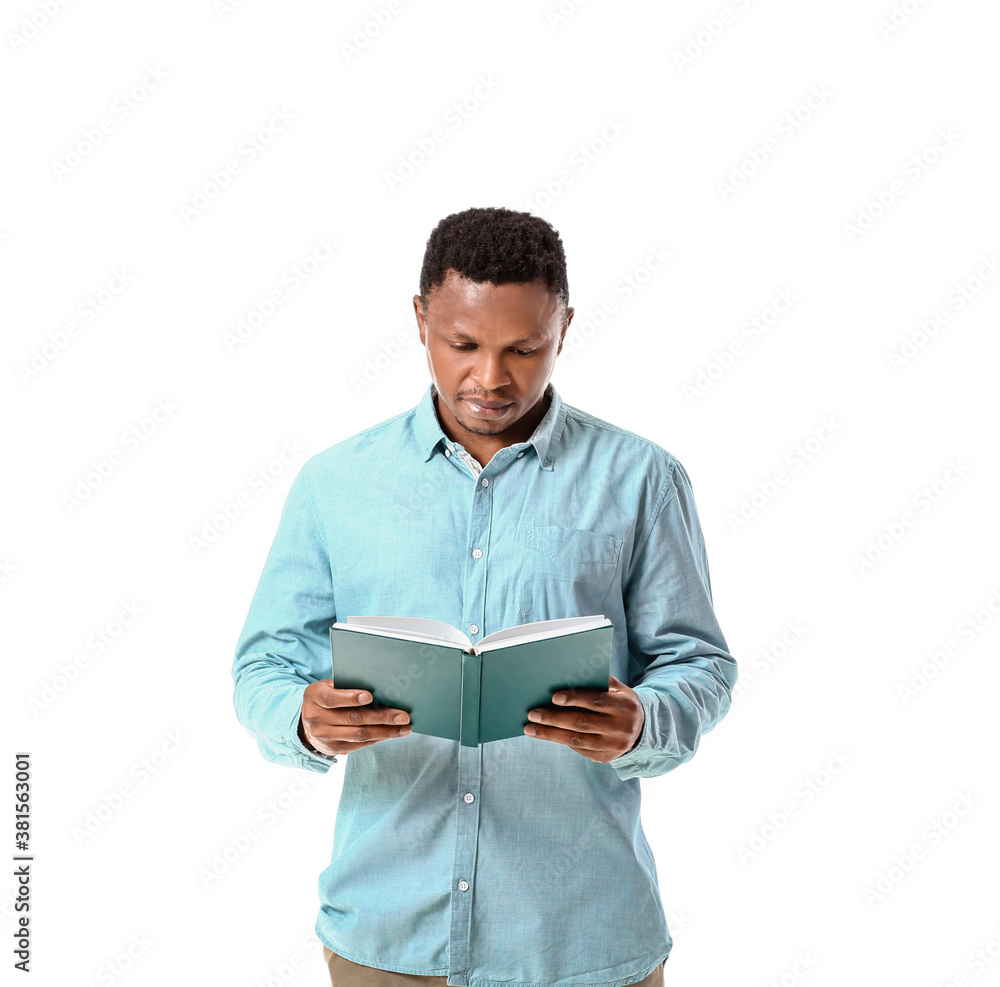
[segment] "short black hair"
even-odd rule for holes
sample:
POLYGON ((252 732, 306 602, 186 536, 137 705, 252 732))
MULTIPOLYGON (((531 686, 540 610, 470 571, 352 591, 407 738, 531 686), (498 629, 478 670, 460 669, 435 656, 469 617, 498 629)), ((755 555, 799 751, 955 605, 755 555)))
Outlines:
POLYGON ((519 212, 501 207, 474 207, 447 216, 438 223, 428 238, 420 276, 420 296, 422 309, 426 310, 428 294, 433 288, 443 283, 450 268, 474 282, 489 282, 495 285, 513 282, 522 283, 543 278, 549 291, 558 294, 567 307, 569 300, 565 253, 558 232, 545 220, 526 212, 519 212))

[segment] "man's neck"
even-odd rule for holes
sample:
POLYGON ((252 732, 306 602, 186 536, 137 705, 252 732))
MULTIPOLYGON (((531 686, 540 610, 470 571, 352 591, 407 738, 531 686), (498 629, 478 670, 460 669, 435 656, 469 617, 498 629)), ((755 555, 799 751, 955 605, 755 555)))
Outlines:
POLYGON ((463 431, 464 438, 458 438, 449 431, 442 420, 438 405, 438 394, 436 386, 433 390, 433 404, 438 421, 442 429, 451 440, 459 443, 485 468, 497 451, 510 445, 529 439, 551 406, 551 385, 547 384, 539 403, 539 409, 524 417, 528 419, 522 427, 522 420, 517 422, 514 427, 496 435, 481 435, 477 433, 463 431))

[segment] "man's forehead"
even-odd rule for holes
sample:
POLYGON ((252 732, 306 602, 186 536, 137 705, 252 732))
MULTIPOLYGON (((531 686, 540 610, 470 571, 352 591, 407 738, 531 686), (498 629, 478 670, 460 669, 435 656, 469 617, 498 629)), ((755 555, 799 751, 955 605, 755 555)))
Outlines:
POLYGON ((504 282, 498 285, 488 281, 477 281, 458 275, 450 269, 446 281, 428 290, 426 311, 441 316, 446 312, 451 316, 473 318, 477 319, 495 312, 498 306, 509 306, 534 315, 541 321, 546 321, 560 309, 561 298, 550 291, 544 279, 539 278, 525 282, 504 282))

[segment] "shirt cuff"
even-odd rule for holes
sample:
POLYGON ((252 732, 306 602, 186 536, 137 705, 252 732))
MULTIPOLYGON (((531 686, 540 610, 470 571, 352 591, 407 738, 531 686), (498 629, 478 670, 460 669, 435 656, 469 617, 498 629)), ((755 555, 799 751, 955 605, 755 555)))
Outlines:
POLYGON ((299 752, 304 756, 303 767, 318 771, 325 772, 330 764, 337 763, 337 756, 322 753, 307 745, 299 734, 299 728, 301 720, 302 698, 305 688, 294 691, 295 702, 289 704, 289 713, 292 717, 286 737, 288 742, 299 752))
POLYGON ((318 758, 331 763, 337 763, 337 755, 327 754, 314 749, 304 737, 304 733, 299 732, 301 721, 300 717, 296 723, 296 729, 295 740, 302 751, 314 758, 318 758))

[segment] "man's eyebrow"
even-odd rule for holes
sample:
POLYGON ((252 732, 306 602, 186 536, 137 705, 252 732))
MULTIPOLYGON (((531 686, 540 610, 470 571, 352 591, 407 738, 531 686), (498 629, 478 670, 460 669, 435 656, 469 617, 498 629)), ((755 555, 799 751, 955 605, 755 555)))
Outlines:
MULTIPOLYGON (((458 339, 473 343, 478 343, 478 340, 458 329, 447 327, 441 331, 446 335, 458 339)), ((537 342, 541 340, 541 335, 534 335, 523 337, 519 339, 510 341, 507 345, 512 345, 524 343, 537 342)))

